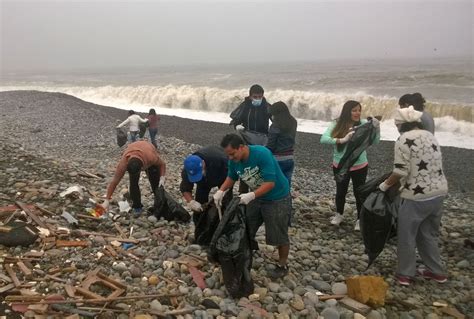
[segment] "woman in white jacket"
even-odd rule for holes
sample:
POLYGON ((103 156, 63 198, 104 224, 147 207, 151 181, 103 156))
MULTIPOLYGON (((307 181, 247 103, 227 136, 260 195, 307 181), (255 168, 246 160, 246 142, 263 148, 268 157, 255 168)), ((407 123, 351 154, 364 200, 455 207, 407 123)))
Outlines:
POLYGON ((124 121, 117 126, 117 128, 120 128, 128 124, 129 124, 130 141, 134 143, 137 139, 140 131, 139 125, 140 123, 144 123, 148 121, 147 119, 143 119, 132 110, 128 111, 129 117, 124 121))

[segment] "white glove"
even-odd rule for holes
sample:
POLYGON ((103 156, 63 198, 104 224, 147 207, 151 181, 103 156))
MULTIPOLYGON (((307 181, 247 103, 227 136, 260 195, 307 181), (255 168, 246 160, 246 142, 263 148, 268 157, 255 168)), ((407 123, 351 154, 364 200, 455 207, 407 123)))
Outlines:
POLYGON ((166 178, 165 176, 161 176, 159 180, 159 185, 157 186, 161 187, 164 187, 166 178))
POLYGON ((101 204, 99 205, 103 207, 105 211, 107 211, 109 207, 110 203, 108 199, 104 200, 105 201, 101 204))
POLYGON ((348 142, 351 138, 355 132, 354 131, 350 131, 349 134, 348 132, 344 138, 340 138, 339 140, 339 144, 344 144, 348 142))
POLYGON ((221 190, 218 190, 213 196, 214 202, 217 207, 221 207, 222 206, 222 202, 225 192, 221 190))
POLYGON ((391 186, 385 183, 387 182, 386 181, 382 182, 379 186, 379 189, 383 192, 387 191, 391 186))
POLYGON ((198 202, 194 200, 191 200, 187 205, 189 209, 195 212, 202 212, 203 210, 202 205, 198 202))
POLYGON ((239 195, 240 199, 240 204, 242 204, 246 205, 250 202, 255 199, 256 196, 254 192, 249 192, 247 193, 246 193, 239 195))
POLYGON ((373 117, 372 118, 372 123, 375 128, 378 129, 380 128, 380 122, 377 118, 373 117))
POLYGON ((236 130, 239 131, 244 131, 245 129, 245 127, 244 126, 239 124, 239 125, 236 126, 236 130))

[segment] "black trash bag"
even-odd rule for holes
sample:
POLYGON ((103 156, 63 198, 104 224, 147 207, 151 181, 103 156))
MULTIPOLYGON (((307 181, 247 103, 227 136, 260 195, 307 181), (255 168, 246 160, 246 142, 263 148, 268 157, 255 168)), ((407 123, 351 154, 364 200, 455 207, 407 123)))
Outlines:
POLYGON ((148 128, 148 122, 140 122, 139 125, 139 138, 143 138, 145 136, 147 128, 148 128))
POLYGON ((117 143, 119 147, 121 147, 127 143, 127 132, 122 128, 117 128, 117 143))
POLYGON ((346 146, 344 154, 340 161, 338 166, 335 170, 335 181, 340 182, 348 177, 349 170, 359 157, 373 142, 377 134, 377 130, 372 123, 372 122, 369 118, 369 121, 356 127, 354 134, 349 141, 346 146))
POLYGON ((0 231, 0 245, 3 245, 7 247, 11 247, 22 246, 26 247, 34 243, 38 237, 38 229, 35 227, 22 221, 16 220, 18 221, 11 221, 4 225, 6 231, 0 231))
MULTIPOLYGON (((195 212, 193 215, 193 219, 195 226, 195 230, 194 234, 195 242, 193 243, 203 246, 209 246, 213 236, 220 222, 219 217, 218 210, 213 200, 203 205, 203 212, 195 212)), ((222 211, 224 211, 229 201, 225 196, 223 202, 222 211)))
POLYGON ((191 218, 190 214, 180 205, 165 191, 163 187, 156 187, 154 194, 155 195, 154 202, 154 207, 150 208, 149 213, 152 214, 159 219, 162 217, 168 221, 177 221, 185 223, 189 222, 191 218))
POLYGON ((391 174, 392 173, 387 173, 379 177, 371 179, 360 186, 355 190, 359 197, 362 203, 364 203, 367 198, 370 194, 378 189, 379 185, 387 179, 391 174))
POLYGON ((267 134, 249 130, 245 130, 243 131, 239 131, 240 134, 244 141, 249 145, 266 145, 268 141, 268 137, 267 134))
POLYGON ((399 202, 399 198, 397 195, 394 199, 390 199, 389 195, 379 190, 374 190, 367 198, 362 206, 360 217, 360 225, 361 233, 365 247, 365 251, 369 257, 367 270, 383 250, 386 243, 392 235, 395 228, 396 230, 396 220, 399 202))
POLYGON ((246 107, 245 103, 241 103, 239 106, 230 113, 231 120, 230 125, 235 126, 241 123, 241 120, 244 115, 244 114, 246 107))
POLYGON ((224 283, 229 294, 234 298, 246 297, 253 293, 254 289, 254 283, 250 273, 252 264, 252 251, 250 245, 250 239, 246 222, 246 207, 240 204, 240 198, 236 197, 230 203, 223 215, 223 217, 216 230, 212 239, 208 252, 208 259, 212 262, 216 262, 221 265, 224 283))

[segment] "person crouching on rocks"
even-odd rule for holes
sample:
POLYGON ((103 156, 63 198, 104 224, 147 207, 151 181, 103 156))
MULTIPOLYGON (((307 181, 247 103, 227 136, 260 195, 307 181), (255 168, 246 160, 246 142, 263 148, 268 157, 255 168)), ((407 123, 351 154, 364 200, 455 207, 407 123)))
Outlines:
MULTIPOLYGON (((333 158, 333 163, 332 163, 334 175, 336 176, 338 166, 346 151, 347 144, 354 133, 354 127, 358 126, 367 122, 367 120, 361 118, 361 105, 358 101, 349 100, 343 106, 340 116, 336 121, 332 122, 321 137, 320 142, 323 144, 329 144, 334 145, 333 158)), ((336 181, 336 195, 335 199, 336 207, 336 212, 329 222, 334 225, 339 225, 343 220, 344 208, 350 180, 352 180, 354 195, 356 200, 357 218, 354 228, 356 230, 360 230, 359 223, 359 217, 362 205, 361 199, 356 191, 357 188, 365 183, 368 171, 368 163, 366 151, 364 150, 349 170, 347 176, 341 181, 336 181)), ((373 117, 372 124, 378 129, 372 144, 378 144, 380 137, 380 131, 379 121, 373 117)))
POLYGON ((130 140, 132 142, 134 142, 138 140, 139 133, 140 131, 139 124, 141 123, 145 123, 149 120, 142 118, 132 110, 131 109, 128 113, 129 115, 127 119, 121 123, 116 127, 118 129, 128 124, 129 124, 129 128, 130 140))
POLYGON ((291 209, 288 181, 282 172, 276 160, 268 148, 258 145, 246 145, 241 137, 235 134, 228 134, 222 139, 221 144, 229 160, 227 177, 221 187, 214 195, 216 205, 221 206, 225 192, 233 187, 234 183, 240 178, 248 185, 251 191, 240 195, 240 203, 247 206, 246 213, 248 232, 251 241, 255 242, 255 237, 259 227, 264 223, 265 227, 266 241, 268 245, 277 246, 279 255, 279 262, 275 270, 268 274, 273 278, 280 278, 288 275, 288 267, 287 263, 289 252, 288 222, 291 209))
POLYGON ((139 185, 140 174, 142 170, 146 170, 153 194, 157 187, 164 186, 165 182, 166 166, 165 162, 161 159, 155 147, 149 141, 138 141, 127 146, 116 168, 114 176, 107 189, 106 199, 102 205, 106 210, 114 192, 127 170, 129 174, 129 190, 132 203, 132 207, 135 215, 139 216, 142 211, 141 195, 139 185))
MULTIPOLYGON (((183 169, 181 173, 181 177, 180 190, 187 204, 188 208, 194 212, 193 217, 194 224, 197 224, 200 215, 199 214, 203 209, 201 205, 209 201, 209 194, 212 188, 221 186, 224 182, 227 176, 227 157, 222 148, 218 146, 209 146, 200 149, 187 157, 184 161, 183 169), (192 195, 194 184, 197 186, 194 200, 192 195)), ((232 192, 228 192, 229 201, 232 197, 232 192)))
POLYGON ((422 129, 422 113, 410 106, 406 108, 401 108, 396 111, 395 123, 401 135, 395 143, 394 152, 394 168, 391 175, 378 187, 384 192, 398 182, 402 185, 400 197, 402 198, 398 213, 397 238, 397 247, 398 265, 396 277, 399 284, 406 286, 411 284, 416 274, 443 284, 447 279, 441 262, 438 244, 438 236, 442 213, 443 200, 448 191, 447 181, 443 172, 441 149, 435 137, 429 131, 422 129), (416 248, 425 266, 416 268, 416 248))

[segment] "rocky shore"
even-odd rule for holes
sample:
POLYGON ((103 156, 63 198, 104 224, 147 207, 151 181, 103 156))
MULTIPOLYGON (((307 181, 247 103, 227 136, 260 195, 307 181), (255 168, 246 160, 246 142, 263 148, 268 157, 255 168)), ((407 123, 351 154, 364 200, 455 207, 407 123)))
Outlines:
MULTIPOLYGON (((145 216, 133 218, 127 213, 119 213, 117 201, 126 190, 128 178, 124 178, 116 191, 110 218, 101 220, 79 219, 79 228, 95 234, 79 238, 89 242, 88 247, 49 248, 35 266, 37 276, 50 280, 29 280, 36 283, 30 289, 42 294, 55 293, 66 296, 65 285, 75 286, 85 279, 88 272, 100 267, 105 274, 126 284, 126 296, 179 293, 180 297, 133 300, 112 303, 100 312, 99 318, 141 318, 150 318, 173 314, 174 309, 188 309, 190 313, 179 315, 186 318, 238 317, 315 318, 354 318, 354 312, 343 307, 335 300, 319 301, 318 292, 328 294, 342 292, 345 278, 355 275, 368 274, 383 276, 389 286, 386 305, 371 312, 367 318, 444 318, 440 308, 433 306, 434 302, 447 304, 467 315, 473 313, 474 305, 473 272, 474 250, 463 243, 472 238, 474 203, 474 168, 466 163, 474 156, 474 150, 443 147, 444 169, 448 178, 451 193, 446 200, 440 239, 442 257, 448 271, 449 281, 443 285, 419 279, 410 287, 399 287, 392 278, 397 263, 394 242, 390 243, 371 268, 366 270, 367 260, 359 232, 353 231, 355 204, 351 194, 348 198, 345 221, 338 229, 328 223, 333 211, 333 195, 335 187, 330 168, 331 148, 319 144, 319 135, 298 133, 297 164, 293 185, 297 196, 294 200, 295 222, 291 230, 290 274, 285 279, 272 282, 265 274, 273 265, 275 250, 264 244, 264 235, 260 231, 257 237, 261 250, 255 253, 252 272, 256 285, 256 294, 249 299, 234 300, 229 297, 221 281, 219 268, 207 262, 205 250, 191 243, 194 225, 168 222, 145 216), (118 228, 130 233, 139 241, 128 251, 131 255, 108 256, 102 253, 107 242, 100 234, 115 233, 118 228), (205 279, 206 289, 197 288, 186 264, 175 261, 182 256, 190 256, 198 262, 205 279), (55 279, 45 276, 52 269, 57 267, 72 270, 55 274, 55 279)), ((88 198, 96 199, 103 195, 121 153, 115 142, 115 126, 126 117, 126 111, 95 105, 64 94, 27 91, 0 92, 0 155, 0 208, 11 204, 11 200, 37 205, 52 213, 43 216, 45 221, 56 227, 74 228, 60 215, 65 211, 73 215, 82 214, 92 205, 88 198), (60 192, 78 184, 85 190, 82 198, 59 197, 60 192)), ((201 145, 218 144, 224 133, 233 131, 227 125, 163 116, 160 123, 159 151, 167 163, 167 190, 175 199, 182 200, 179 192, 180 172, 183 158, 201 145)), ((391 170, 394 142, 383 142, 369 150, 370 176, 374 177, 391 170)), ((40 251, 42 247, 38 242, 28 248, 0 246, 0 260, 9 257, 22 257, 33 249, 40 251)), ((146 180, 142 179, 142 197, 146 206, 151 206, 154 201, 146 180)), ((8 308, 6 316, 14 318, 15 314, 8 308)), ((0 287, 5 284, 0 276, 0 287)), ((0 300, 8 294, 0 294, 0 300)))

